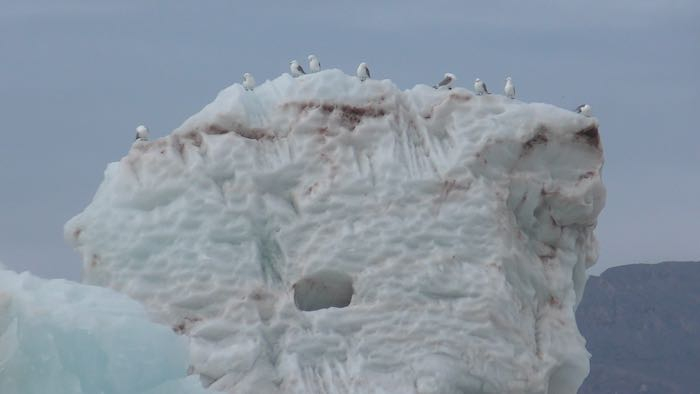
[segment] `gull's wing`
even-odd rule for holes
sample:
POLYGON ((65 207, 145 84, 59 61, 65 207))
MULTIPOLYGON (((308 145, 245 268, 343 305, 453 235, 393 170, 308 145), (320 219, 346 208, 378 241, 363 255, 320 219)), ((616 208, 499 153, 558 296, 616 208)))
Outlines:
POLYGON ((447 75, 444 79, 439 82, 437 86, 440 87, 440 86, 444 86, 448 84, 452 81, 452 78, 448 76, 447 75))
POLYGON ((298 71, 303 74, 306 74, 302 67, 300 66, 302 65, 297 65, 297 69, 296 67, 297 71, 298 71))

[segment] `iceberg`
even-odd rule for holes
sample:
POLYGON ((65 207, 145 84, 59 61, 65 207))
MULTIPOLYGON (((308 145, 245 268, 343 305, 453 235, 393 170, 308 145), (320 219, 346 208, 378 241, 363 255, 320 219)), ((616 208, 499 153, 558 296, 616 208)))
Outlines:
POLYGON ((589 357, 573 316, 587 278, 586 270, 597 260, 596 221, 606 199, 601 177, 603 155, 597 120, 547 104, 527 103, 497 95, 477 96, 464 88, 434 89, 423 84, 403 91, 388 80, 361 80, 334 69, 295 78, 285 74, 248 92, 239 83, 223 90, 215 100, 167 136, 151 141, 136 141, 124 159, 108 165, 105 176, 91 203, 65 226, 65 238, 82 255, 84 282, 120 291, 143 304, 150 317, 188 340, 190 370, 209 389, 231 393, 575 393, 589 371, 589 357))
POLYGON ((169 327, 152 323, 139 303, 109 289, 85 285, 63 280, 43 280, 25 272, 20 274, 0 268, 0 393, 7 394, 177 394, 206 393, 196 376, 187 377, 189 358, 186 340, 172 332, 169 327))

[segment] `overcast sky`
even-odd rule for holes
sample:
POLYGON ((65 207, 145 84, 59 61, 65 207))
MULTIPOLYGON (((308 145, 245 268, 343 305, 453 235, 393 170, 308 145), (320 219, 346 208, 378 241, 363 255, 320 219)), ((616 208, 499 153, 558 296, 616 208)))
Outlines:
POLYGON ((374 78, 390 78, 403 89, 419 83, 435 83, 445 71, 456 73, 460 85, 470 88, 475 77, 485 80, 497 92, 506 74, 512 76, 521 100, 552 103, 569 109, 589 102, 600 121, 606 156, 604 177, 609 196, 597 230, 602 253, 593 274, 613 265, 666 260, 700 260, 700 128, 696 119, 700 112, 700 2, 696 0, 537 1, 405 1, 285 2, 282 6, 266 2, 198 1, 66 1, 0 1, 0 260, 14 270, 29 270, 41 276, 78 279, 81 265, 78 255, 63 242, 62 225, 90 202, 108 162, 117 161, 128 152, 136 125, 146 123, 155 137, 165 136, 248 70, 261 82, 287 71, 289 59, 305 60, 311 52, 319 56, 324 67, 337 67, 352 73, 361 60, 369 63, 374 78))

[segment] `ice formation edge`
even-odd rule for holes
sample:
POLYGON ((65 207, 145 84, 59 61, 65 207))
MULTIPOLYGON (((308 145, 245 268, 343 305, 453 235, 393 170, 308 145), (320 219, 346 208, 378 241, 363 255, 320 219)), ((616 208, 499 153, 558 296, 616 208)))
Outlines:
POLYGON ((477 96, 464 88, 437 90, 423 84, 402 92, 390 80, 359 80, 336 69, 294 78, 286 74, 246 92, 238 83, 222 91, 217 98, 168 136, 151 141, 136 141, 124 159, 109 165, 93 201, 64 227, 66 239, 82 255, 84 282, 117 289, 142 302, 152 316, 188 338, 192 368, 206 387, 231 393, 575 393, 588 373, 588 354, 574 318, 589 268, 598 259, 594 228, 606 197, 601 175, 603 156, 597 120, 546 104, 523 102, 496 95, 477 96))

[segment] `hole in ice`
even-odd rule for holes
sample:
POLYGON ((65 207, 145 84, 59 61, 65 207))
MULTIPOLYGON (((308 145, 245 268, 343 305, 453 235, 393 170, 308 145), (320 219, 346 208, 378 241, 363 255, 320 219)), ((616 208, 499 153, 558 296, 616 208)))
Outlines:
POLYGON ((344 273, 332 270, 322 270, 305 277, 296 282, 293 286, 294 292, 294 301, 297 308, 303 311, 313 311, 333 307, 341 308, 349 305, 351 301, 354 291, 351 277, 344 273))

